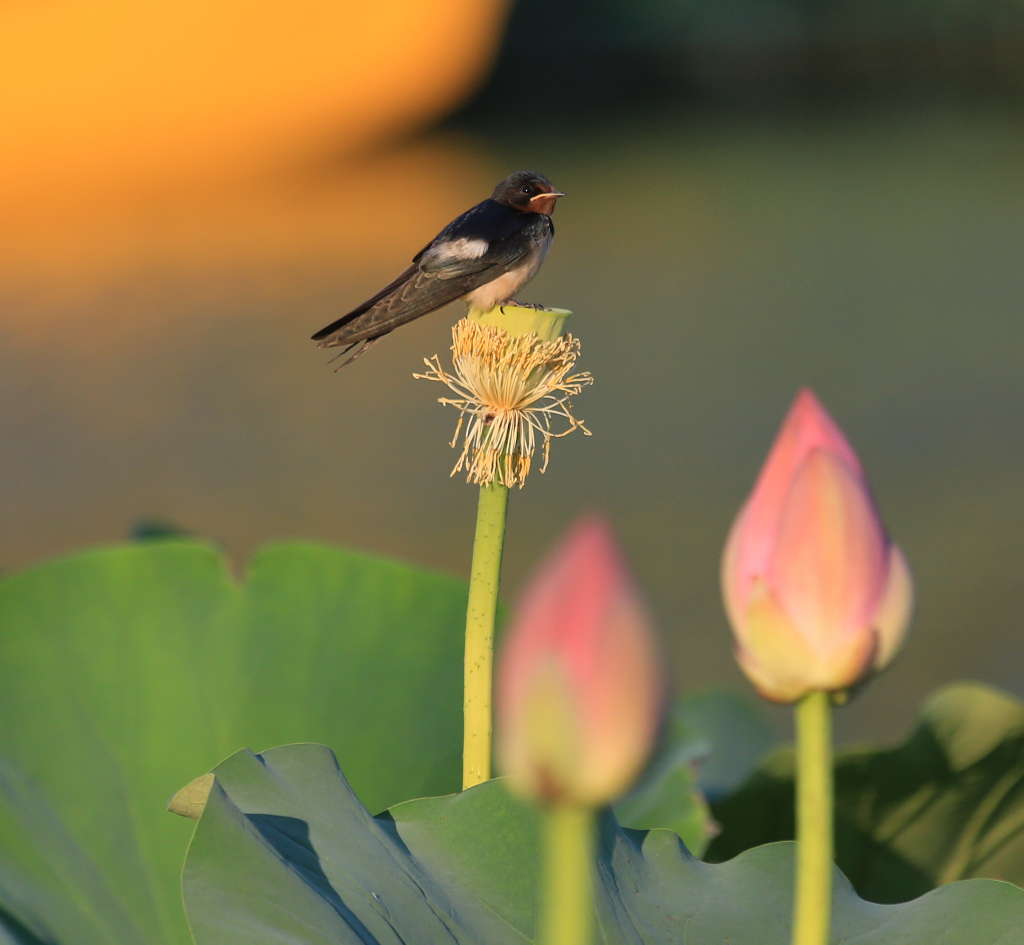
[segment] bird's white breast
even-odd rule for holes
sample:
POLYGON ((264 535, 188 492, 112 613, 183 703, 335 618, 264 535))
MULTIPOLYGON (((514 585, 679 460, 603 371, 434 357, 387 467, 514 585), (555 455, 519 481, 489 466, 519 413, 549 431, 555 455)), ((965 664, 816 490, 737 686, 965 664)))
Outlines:
POLYGON ((471 307, 484 311, 489 310, 511 298, 525 282, 529 280, 535 273, 540 263, 540 257, 525 264, 510 270, 493 280, 468 293, 465 298, 471 307))
POLYGON ((519 289, 536 274, 546 255, 550 245, 550 238, 536 244, 519 266, 509 270, 491 281, 482 285, 463 296, 471 307, 483 311, 487 311, 512 298, 519 289))

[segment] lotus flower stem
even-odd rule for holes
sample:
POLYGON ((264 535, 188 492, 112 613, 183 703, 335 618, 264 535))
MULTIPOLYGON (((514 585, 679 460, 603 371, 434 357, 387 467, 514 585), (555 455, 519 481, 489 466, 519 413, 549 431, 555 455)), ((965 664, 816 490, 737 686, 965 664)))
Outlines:
POLYGON ((570 336, 561 337, 569 311, 507 304, 486 312, 474 311, 453 327, 453 369, 444 368, 437 356, 424 360, 427 370, 413 376, 442 383, 456 396, 440 398, 439 402, 460 411, 452 447, 463 437, 462 451, 451 474, 466 470, 468 480, 480 488, 467 609, 464 672, 463 788, 468 788, 491 778, 493 645, 509 487, 525 485, 537 448, 541 449, 541 473, 547 466, 551 441, 577 430, 590 434, 572 412, 572 398, 593 380, 587 372, 572 374, 580 343, 570 336))
POLYGON ((544 808, 543 895, 539 945, 590 945, 593 912, 593 861, 595 842, 595 828, 593 808, 569 803, 558 803, 544 808))
POLYGON ((816 691, 803 696, 796 707, 797 776, 796 818, 797 855, 792 945, 828 945, 830 921, 833 847, 833 802, 831 724, 831 702, 828 692, 816 691))
POLYGON ((493 648, 494 632, 507 511, 508 487, 496 482, 480 487, 467 608, 464 665, 464 716, 463 789, 485 782, 491 777, 493 648))

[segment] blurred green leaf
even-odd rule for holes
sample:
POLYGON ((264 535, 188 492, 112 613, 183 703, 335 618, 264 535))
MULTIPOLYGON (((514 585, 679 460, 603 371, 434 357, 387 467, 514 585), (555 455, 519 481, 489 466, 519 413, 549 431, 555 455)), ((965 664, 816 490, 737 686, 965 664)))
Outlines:
POLYGON ((169 797, 189 779, 241 747, 312 739, 331 743, 344 760, 356 792, 375 811, 412 796, 450 791, 459 785, 462 636, 465 584, 386 561, 314 544, 268 546, 253 557, 244 584, 234 582, 221 555, 198 542, 168 541, 86 552, 0 580, 0 755, 8 764, 0 770, 0 911, 0 940, 36 931, 26 917, 40 917, 47 925, 44 940, 76 945, 189 942, 179 900, 178 873, 190 825, 164 812, 169 797))
POLYGON ((712 747, 706 737, 688 724, 677 702, 669 712, 657 749, 646 770, 630 792, 616 803, 614 808, 617 819, 630 827, 645 829, 660 827, 672 830, 679 835, 691 853, 701 856, 715 831, 707 802, 698 785, 698 772, 712 752, 712 747))
POLYGON ((700 856, 707 848, 716 831, 707 802, 697 786, 696 763, 683 761, 653 768, 628 795, 615 805, 615 815, 621 822, 637 828, 664 827, 677 833, 693 856, 700 856))
POLYGON ((682 695, 673 706, 670 724, 673 740, 702 744, 702 749, 696 756, 699 760, 699 786, 709 799, 715 799, 732 791, 750 775, 767 752, 779 742, 779 736, 763 710, 761 702, 747 694, 721 689, 710 689, 682 695))
POLYGON ((0 907, 0 945, 47 945, 47 940, 36 935, 16 918, 5 910, 0 907))
MULTIPOLYGON (((964 683, 944 688, 926 703, 917 726, 906 741, 895 748, 848 751, 838 755, 836 769, 836 860, 863 897, 882 902, 900 902, 945 882, 972 877, 992 877, 1024 885, 1024 703, 983 685, 964 683)), ((754 845, 793 837, 793 767, 790 749, 772 755, 740 790, 713 807, 723 831, 707 851, 710 860, 725 860, 754 845)))
MULTIPOLYGON (((460 794, 407 802, 374 819, 358 802, 329 750, 319 745, 289 745, 256 755, 243 750, 216 768, 217 781, 193 837, 183 875, 184 899, 197 945, 381 945, 401 942, 407 945, 521 945, 534 940, 537 905, 537 824, 534 810, 508 796, 501 781, 492 781, 460 794)), ((601 819, 597 877, 598 939, 611 945, 677 945, 681 942, 778 945, 787 944, 793 863, 791 843, 758 847, 725 864, 710 866, 692 858, 671 831, 622 831, 610 814, 601 819)), ((979 880, 948 885, 910 904, 883 907, 860 900, 837 870, 834 900, 834 940, 867 945, 1010 945, 1024 925, 1024 892, 1009 884, 979 880)))
POLYGON ((690 852, 697 856, 702 855, 715 831, 707 803, 697 784, 696 762, 682 762, 655 768, 624 798, 615 805, 614 810, 619 821, 636 828, 649 828, 662 827, 673 831, 681 838, 690 852))
POLYGON ((135 541, 150 541, 192 537, 192 532, 172 522, 156 518, 145 518, 137 521, 131 527, 129 538, 135 541))
POLYGON ((634 828, 668 828, 680 835, 691 853, 701 857, 718 830, 705 799, 719 797, 733 789, 751 773, 769 748, 779 740, 756 699, 727 690, 710 689, 683 695, 672 704, 656 756, 637 786, 614 807, 619 822, 634 828))
POLYGON ((15 942, 60 941, 144 943, 141 927, 134 921, 127 905, 111 886, 93 858, 80 845, 40 789, 7 762, 0 762, 0 929, 6 929, 15 942), (61 938, 66 930, 74 930, 74 939, 61 938))

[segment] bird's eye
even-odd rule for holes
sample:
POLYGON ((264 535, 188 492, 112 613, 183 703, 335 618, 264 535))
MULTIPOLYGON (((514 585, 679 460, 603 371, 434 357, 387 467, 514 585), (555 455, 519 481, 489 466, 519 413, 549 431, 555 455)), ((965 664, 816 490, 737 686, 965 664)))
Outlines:
POLYGON ((524 194, 530 194, 530 189, 529 185, 523 185, 520 191, 524 194))

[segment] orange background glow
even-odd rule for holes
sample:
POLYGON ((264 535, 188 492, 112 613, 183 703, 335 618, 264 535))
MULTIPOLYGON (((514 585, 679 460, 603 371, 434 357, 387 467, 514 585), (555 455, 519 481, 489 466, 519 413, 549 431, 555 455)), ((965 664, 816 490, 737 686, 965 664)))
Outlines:
POLYGON ((282 5, 230 0, 140 4, 114 0, 22 0, 0 6, 0 61, 4 75, 4 174, 0 176, 0 202, 9 218, 34 231, 156 200, 242 189, 253 180, 305 162, 349 156, 428 123, 458 104, 481 78, 493 57, 507 9, 504 0, 395 0, 372 4, 325 0, 296 0, 282 5))

